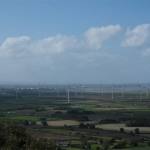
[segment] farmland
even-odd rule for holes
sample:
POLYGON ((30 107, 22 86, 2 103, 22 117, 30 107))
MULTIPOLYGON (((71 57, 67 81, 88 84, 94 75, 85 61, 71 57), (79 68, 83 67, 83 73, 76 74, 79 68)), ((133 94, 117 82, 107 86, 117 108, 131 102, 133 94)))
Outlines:
POLYGON ((104 149, 116 149, 129 150, 131 149, 140 150, 141 148, 146 150, 150 148, 150 99, 150 95, 147 91, 138 89, 132 90, 125 89, 124 94, 120 89, 115 87, 113 93, 109 88, 101 92, 99 87, 94 88, 90 86, 90 90, 86 88, 66 86, 64 87, 59 86, 55 87, 29 87, 1 87, 0 92, 0 123, 14 124, 25 127, 28 133, 30 133, 34 138, 41 139, 48 139, 54 142, 57 147, 58 148, 66 150, 80 150, 87 149, 91 150, 104 149))

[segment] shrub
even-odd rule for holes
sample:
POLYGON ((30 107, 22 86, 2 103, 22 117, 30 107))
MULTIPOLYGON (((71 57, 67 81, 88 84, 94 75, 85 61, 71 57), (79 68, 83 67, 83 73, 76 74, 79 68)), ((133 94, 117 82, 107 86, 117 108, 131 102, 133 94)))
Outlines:
POLYGON ((0 124, 0 149, 15 150, 55 150, 56 148, 55 144, 52 141, 44 139, 36 139, 32 137, 29 135, 24 127, 15 125, 13 124, 7 125, 9 124, 0 124))

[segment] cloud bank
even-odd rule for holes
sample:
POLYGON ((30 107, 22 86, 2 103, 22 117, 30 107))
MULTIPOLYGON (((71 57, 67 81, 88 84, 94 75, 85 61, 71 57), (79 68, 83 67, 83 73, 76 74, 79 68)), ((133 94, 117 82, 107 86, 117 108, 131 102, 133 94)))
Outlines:
MULTIPOLYGON (((124 28, 120 25, 111 25, 95 27, 91 27, 84 32, 77 36, 71 35, 64 35, 60 34, 40 39, 34 39, 29 36, 8 37, 1 42, 0 47, 0 65, 1 69, 0 76, 0 82, 5 81, 12 82, 35 82, 33 83, 42 82, 54 83, 56 82, 60 83, 71 82, 77 83, 82 82, 94 82, 117 81, 120 79, 119 83, 126 78, 130 73, 133 74, 133 80, 135 78, 134 74, 138 74, 139 70, 145 72, 145 71, 149 66, 144 57, 150 57, 150 24, 142 24, 131 28, 124 28), (144 66, 147 68, 143 70, 144 66), (141 61, 138 61, 140 57, 141 61), (140 68, 136 68, 137 65, 140 68), (111 79, 109 80, 110 76, 111 74, 111 79)), ((147 74, 150 74, 148 71, 147 74)), ((130 79, 132 80, 131 76, 130 79)))
POLYGON ((33 55, 48 55, 59 54, 63 53, 67 51, 81 51, 85 49, 90 50, 96 50, 100 49, 105 42, 110 39, 114 36, 121 31, 121 27, 118 25, 108 25, 110 26, 97 27, 93 28, 95 27, 89 29, 79 37, 69 36, 60 34, 55 36, 51 36, 43 39, 37 40, 33 40, 31 37, 27 36, 13 37, 9 37, 6 39, 4 41, 0 46, 0 56, 16 56, 14 57, 33 55))

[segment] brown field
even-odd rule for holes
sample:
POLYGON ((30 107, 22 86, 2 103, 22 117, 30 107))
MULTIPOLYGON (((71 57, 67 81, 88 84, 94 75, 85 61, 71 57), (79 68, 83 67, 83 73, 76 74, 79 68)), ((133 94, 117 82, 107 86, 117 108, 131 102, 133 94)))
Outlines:
POLYGON ((58 120, 54 121, 47 121, 48 125, 51 126, 55 126, 60 127, 65 125, 70 126, 80 125, 79 124, 79 122, 74 120, 58 120))
POLYGON ((127 127, 125 124, 121 123, 116 123, 112 124, 101 124, 96 126, 96 128, 100 128, 106 130, 111 130, 118 131, 121 129, 119 128, 124 128, 124 130, 128 132, 133 131, 137 128, 141 129, 140 130, 140 132, 145 133, 150 133, 150 127, 127 127))

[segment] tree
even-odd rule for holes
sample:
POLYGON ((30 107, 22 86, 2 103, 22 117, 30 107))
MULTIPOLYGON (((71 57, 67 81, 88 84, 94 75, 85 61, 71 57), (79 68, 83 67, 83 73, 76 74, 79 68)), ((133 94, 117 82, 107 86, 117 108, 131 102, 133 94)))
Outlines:
POLYGON ((140 134, 140 132, 139 128, 135 128, 134 132, 136 133, 134 134, 140 134))
POLYGON ((125 132, 124 128, 120 128, 120 132, 123 133, 125 132))

